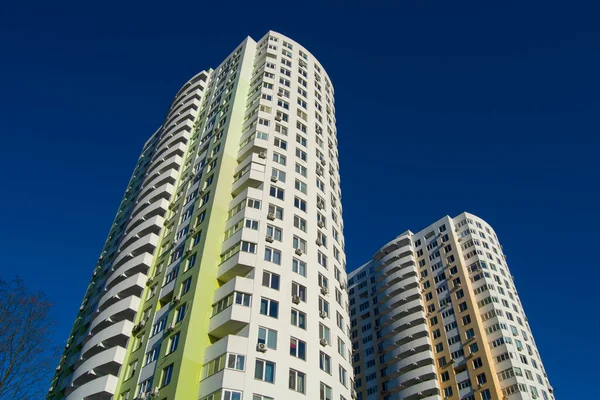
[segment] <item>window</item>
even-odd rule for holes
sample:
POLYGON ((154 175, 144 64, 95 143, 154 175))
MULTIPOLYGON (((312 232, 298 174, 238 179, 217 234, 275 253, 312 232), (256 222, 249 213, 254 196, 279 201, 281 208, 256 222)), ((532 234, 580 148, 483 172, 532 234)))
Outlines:
POLYGON ((167 354, 168 354, 172 353, 177 349, 180 336, 180 332, 177 332, 177 333, 170 337, 168 343, 168 350, 167 354))
POLYGON ((473 368, 476 369, 482 367, 483 365, 481 358, 476 358, 478 359, 473 360, 473 368))
POLYGON ((345 343, 339 336, 338 338, 338 353, 343 356, 344 360, 346 357, 346 350, 345 343))
POLYGON ((278 302, 270 299, 265 298, 261 298, 260 310, 260 314, 268 316, 275 318, 278 318, 278 302))
POLYGON ((320 337, 321 339, 325 339, 329 345, 331 343, 330 336, 330 329, 324 325, 323 324, 319 324, 319 331, 320 337))
POLYGON ((305 382, 306 378, 305 374, 299 371, 290 368, 289 373, 289 389, 302 393, 305 393, 305 382))
POLYGON ((271 225, 267 225, 267 229, 266 232, 267 236, 269 236, 273 239, 277 241, 282 241, 282 229, 271 225))
POLYGON ((161 387, 163 387, 169 384, 171 380, 174 366, 174 364, 172 364, 164 368, 162 372, 161 387))
POLYGON ((306 263, 302 261, 295 258, 294 258, 292 262, 292 271, 302 276, 306 277, 306 263))
POLYGON ((257 340, 259 344, 264 344, 270 349, 276 350, 277 346, 277 331, 267 328, 259 327, 258 332, 258 340, 257 340))
POLYGON ((297 197, 295 197, 294 200, 294 206, 302 211, 306 212, 307 208, 307 206, 306 201, 301 199, 297 197))
POLYGON ((328 386, 321 382, 320 385, 320 399, 318 400, 332 400, 332 388, 328 386))
POLYGON ((293 239, 293 248, 295 249, 299 249, 304 253, 306 253, 307 244, 306 241, 296 236, 294 236, 293 239))
POLYGON ((295 182, 295 189, 305 194, 307 193, 307 185, 303 182, 299 180, 296 179, 295 182))
POLYGON ((298 339, 292 337, 290 340, 290 355, 301 359, 304 360, 306 359, 306 343, 298 339))
POLYGON ((476 376, 477 380, 477 381, 479 385, 482 385, 486 383, 487 381, 487 379, 485 373, 483 373, 476 376))
POLYGON ((191 286, 191 278, 188 278, 182 283, 181 288, 181 295, 182 295, 188 292, 191 286))
MULTIPOLYGON (((274 140, 274 142, 275 146, 280 148, 284 150, 287 150, 287 142, 279 138, 275 137, 274 140)), ((285 115, 284 113, 283 115, 285 115)))
POLYGON ((451 386, 449 386, 442 389, 444 390, 444 394, 445 398, 448 398, 452 396, 453 395, 453 391, 451 386))
POLYGON ((330 374, 331 374, 331 357, 325 353, 324 352, 320 352, 320 369, 330 374))
POLYGON ((267 271, 263 271, 263 276, 262 285, 276 290, 280 290, 279 289, 280 276, 271 272, 267 271))
POLYGON ((320 251, 318 251, 318 263, 322 266, 326 268, 327 268, 327 256, 320 251))
POLYGON ((339 366, 339 380, 346 388, 347 386, 347 373, 345 369, 341 366, 339 366))
POLYGON ((271 204, 269 204, 268 213, 273 215, 275 219, 283 220, 284 210, 282 207, 271 204))
POLYGON ((284 200, 284 196, 285 190, 281 188, 271 185, 270 188, 270 196, 274 197, 280 200, 284 200))
POLYGON ((265 360, 257 359, 255 365, 255 379, 271 383, 274 383, 275 379, 275 363, 271 362, 265 360))
POLYGON ((150 351, 146 353, 146 360, 145 365, 147 365, 153 362, 158 358, 160 351, 160 345, 153 347, 150 351))
POLYGON ((286 180, 286 173, 273 167, 271 177, 282 182, 285 182, 286 180))
POLYGON ((306 314, 298 310, 292 308, 291 311, 291 324, 298 327, 302 329, 306 329, 306 314))
POLYGON ((264 260, 269 261, 275 264, 280 265, 281 265, 281 253, 279 250, 268 247, 265 247, 265 251, 264 260))
POLYGON ((304 177, 307 177, 307 171, 306 167, 303 166, 297 163, 295 165, 295 169, 296 173, 297 173, 304 177))
POLYGON ((185 304, 181 306, 176 310, 176 323, 178 323, 182 321, 184 319, 186 311, 187 305, 188 304, 185 304))
POLYGON ((296 215, 294 215, 294 226, 304 232, 307 232, 307 224, 306 220, 296 215))
POLYGON ((299 297, 301 301, 306 302, 306 296, 307 292, 306 287, 293 281, 292 284, 292 296, 297 296, 299 297))
POLYGON ((287 158, 283 155, 275 152, 273 154, 273 161, 280 164, 285 166, 287 158))
POLYGON ((319 309, 320 311, 325 313, 328 318, 329 316, 329 303, 325 300, 323 298, 319 297, 319 309))
POLYGON ((303 151, 298 148, 297 147, 295 151, 296 157, 297 157, 303 161, 307 162, 307 153, 303 151))
POLYGON ((274 400, 273 398, 265 396, 254 394, 252 398, 252 400, 274 400))

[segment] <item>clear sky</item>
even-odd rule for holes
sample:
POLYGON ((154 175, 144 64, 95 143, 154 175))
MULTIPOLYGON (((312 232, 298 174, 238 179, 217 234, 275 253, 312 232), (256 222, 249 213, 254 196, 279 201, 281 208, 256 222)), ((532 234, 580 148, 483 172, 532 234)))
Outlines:
POLYGON ((378 247, 406 229, 419 230, 443 216, 469 211, 488 221, 498 233, 545 364, 559 400, 587 398, 597 391, 595 375, 600 327, 595 309, 599 271, 598 204, 599 200, 600 64, 600 10, 589 1, 435 1, 431 0, 367 1, 305 1, 299 2, 95 2, 8 2, 0 12, 0 206, 4 213, 0 234, 1 276, 19 273, 30 287, 43 290, 56 304, 56 344, 64 343, 142 145, 162 121, 173 95, 185 81, 202 69, 215 66, 248 35, 258 40, 269 28, 286 34, 309 49, 324 65, 335 86, 347 256, 349 270, 366 261, 378 247))

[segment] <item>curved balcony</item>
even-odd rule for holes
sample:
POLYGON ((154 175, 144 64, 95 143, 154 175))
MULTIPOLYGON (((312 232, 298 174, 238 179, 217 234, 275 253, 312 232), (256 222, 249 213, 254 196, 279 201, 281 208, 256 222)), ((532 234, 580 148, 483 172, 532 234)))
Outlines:
POLYGON ((233 256, 219 265, 217 278, 222 281, 228 281, 236 276, 244 276, 256 266, 257 258, 256 254, 239 251, 233 256))
POLYGON ((374 255, 373 258, 378 261, 381 260, 392 253, 396 253, 399 249, 406 249, 403 251, 412 251, 412 247, 410 237, 408 234, 404 233, 382 246, 374 255))
POLYGON ((105 287, 108 289, 122 281, 133 274, 140 273, 146 274, 151 266, 153 258, 149 253, 144 253, 130 259, 122 264, 122 265, 112 272, 108 279, 105 287))
POLYGON ((424 330, 416 335, 411 339, 406 338, 403 334, 399 334, 405 337, 401 339, 397 339, 396 343, 400 341, 401 344, 395 344, 393 350, 389 352, 385 355, 386 362, 397 359, 402 359, 408 356, 410 356, 422 351, 428 351, 431 347, 431 343, 428 335, 428 331, 424 330))
POLYGON ((171 194, 174 192, 174 186, 168 182, 158 187, 151 187, 147 189, 145 193, 143 193, 140 197, 140 202, 147 201, 145 200, 150 200, 152 203, 152 199, 157 196, 157 194, 164 192, 171 194))
POLYGON ((183 137, 187 139, 193 128, 193 120, 186 120, 181 123, 177 125, 171 125, 165 128, 165 132, 157 147, 160 148, 164 145, 170 142, 173 137, 182 133, 189 135, 183 137))
POLYGON ((141 203, 137 204, 132 213, 132 219, 138 218, 136 214, 143 213, 143 216, 140 218, 149 218, 152 216, 159 215, 163 217, 166 213, 169 205, 169 201, 161 197, 158 201, 148 201, 141 203))
POLYGON ((383 338, 391 334, 396 334, 411 326, 415 326, 426 323, 427 319, 425 313, 421 310, 417 310, 415 313, 405 314, 404 313, 396 314, 399 317, 396 319, 391 319, 389 323, 382 325, 381 334, 383 338))
POLYGON ((171 108, 167 115, 166 120, 170 120, 174 116, 179 113, 179 111, 188 106, 195 106, 198 110, 201 106, 201 96, 198 92, 192 95, 186 96, 179 101, 173 103, 171 108))
POLYGON ((125 348, 117 346, 101 352, 91 357, 78 366, 73 373, 73 385, 78 386, 84 384, 92 380, 99 375, 117 375, 120 367, 124 360, 126 352, 125 348))
POLYGON ((149 233, 149 234, 139 239, 130 245, 123 249, 121 251, 118 257, 115 259, 114 266, 120 266, 122 262, 127 258, 131 256, 135 257, 140 254, 144 253, 148 253, 153 254, 155 249, 158 244, 159 236, 153 233, 149 233))
POLYGON ((420 285, 416 274, 413 270, 411 273, 405 274, 392 281, 389 285, 385 286, 382 290, 378 292, 378 297, 386 302, 386 299, 391 299, 395 300, 395 297, 409 297, 418 294, 420 297, 420 285))
POLYGON ((164 218, 160 216, 154 216, 145 221, 143 221, 135 226, 127 235, 125 235, 121 242, 120 249, 126 248, 142 237, 150 233, 159 234, 162 227, 164 223, 164 218))
POLYGON ((134 323, 128 320, 123 320, 100 331, 91 337, 83 346, 81 351, 81 355, 88 358, 102 351, 103 349, 117 346, 126 347, 127 341, 131 334, 134 323))
POLYGON ((146 284, 147 278, 145 274, 139 273, 129 277, 117 284, 107 291, 100 299, 98 307, 98 310, 102 311, 119 300, 131 296, 135 296, 140 297, 146 284))
POLYGON ((434 359, 433 354, 431 350, 427 350, 418 352, 411 356, 405 357, 399 360, 396 364, 399 373, 404 374, 409 371, 414 370, 421 367, 425 365, 434 365, 434 359))
POLYGON ((157 172, 152 175, 149 175, 142 185, 146 188, 151 187, 155 187, 159 186, 165 182, 168 182, 174 185, 178 177, 178 172, 174 170, 171 170, 166 173, 161 174, 157 172))
POLYGON ((159 173, 164 173, 170 169, 174 169, 178 170, 181 165, 182 165, 183 161, 182 157, 178 154, 172 154, 168 158, 164 157, 153 162, 148 171, 148 175, 152 174, 160 167, 158 170, 159 173))
POLYGON ((424 399, 430 396, 434 396, 434 398, 439 398, 438 396, 440 391, 438 382, 435 378, 427 380, 424 381, 414 380, 412 384, 407 382, 408 386, 406 389, 403 389, 398 392, 399 398, 409 400, 419 400, 424 399))
POLYGON ((89 331, 95 334, 101 330, 114 323, 127 319, 132 321, 139 308, 140 302, 140 298, 135 296, 130 296, 129 298, 123 299, 112 305, 97 315, 91 323, 89 331))
POLYGON ((90 381, 82 385, 70 393, 65 398, 65 400, 110 400, 115 392, 118 380, 117 376, 111 375, 106 375, 90 381))

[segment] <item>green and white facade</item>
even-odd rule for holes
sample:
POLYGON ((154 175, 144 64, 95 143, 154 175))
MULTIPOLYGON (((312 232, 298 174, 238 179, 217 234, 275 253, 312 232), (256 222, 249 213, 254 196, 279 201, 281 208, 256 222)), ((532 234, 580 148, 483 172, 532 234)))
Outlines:
POLYGON ((348 307, 333 86, 321 64, 300 44, 271 31, 257 42, 248 37, 217 68, 199 72, 177 92, 163 124, 145 145, 103 249, 48 394, 48 400, 156 399, 161 400, 237 400, 350 399, 352 395, 348 307))

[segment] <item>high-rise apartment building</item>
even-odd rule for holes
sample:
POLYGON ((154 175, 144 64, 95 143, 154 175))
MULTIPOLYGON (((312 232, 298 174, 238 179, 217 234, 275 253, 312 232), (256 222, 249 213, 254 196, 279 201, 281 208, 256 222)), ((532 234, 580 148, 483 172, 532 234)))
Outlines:
POLYGON ((445 217, 418 233, 406 231, 379 249, 371 260, 351 273, 349 279, 351 333, 356 391, 359 400, 392 400, 435 399, 480 400, 555 399, 500 244, 494 231, 485 221, 471 214, 464 213, 454 218, 445 217))
POLYGON ((145 145, 103 249, 48 394, 48 399, 89 400, 116 399, 199 400, 350 399, 352 387, 343 229, 333 87, 323 67, 304 47, 282 35, 271 31, 257 42, 248 37, 216 68, 198 73, 178 91, 163 123, 145 145))

